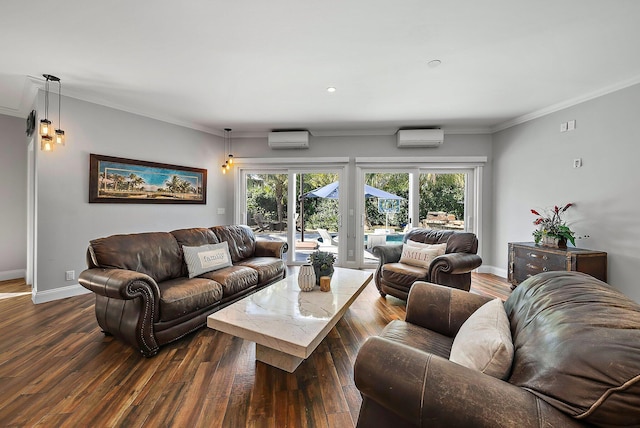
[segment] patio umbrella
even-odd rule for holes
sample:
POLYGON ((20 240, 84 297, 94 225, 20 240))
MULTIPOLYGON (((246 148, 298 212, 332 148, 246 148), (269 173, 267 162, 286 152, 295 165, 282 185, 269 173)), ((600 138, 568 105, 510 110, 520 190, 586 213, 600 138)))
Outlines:
MULTIPOLYGON (((302 205, 304 198, 319 198, 338 199, 339 195, 339 182, 337 181, 303 194, 300 198, 301 206, 301 212, 302 210, 302 205)), ((365 184, 364 191, 365 198, 372 198, 402 200, 405 198, 365 184)), ((304 218, 302 218, 302 225, 301 229, 304 230, 304 218)), ((304 232, 302 232, 302 241, 304 241, 304 232)))
MULTIPOLYGON (((311 191, 304 194, 304 197, 311 198, 324 198, 337 199, 339 196, 339 183, 337 181, 311 191)), ((391 199, 402 200, 404 198, 365 184, 364 191, 365 197, 373 197, 381 199, 391 199)))

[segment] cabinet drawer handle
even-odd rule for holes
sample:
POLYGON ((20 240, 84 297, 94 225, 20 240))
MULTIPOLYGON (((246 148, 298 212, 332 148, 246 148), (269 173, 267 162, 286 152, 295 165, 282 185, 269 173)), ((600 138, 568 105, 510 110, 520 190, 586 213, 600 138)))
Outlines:
POLYGON ((543 272, 547 272, 548 270, 548 268, 547 267, 543 267, 542 271, 543 269, 543 272))
MULTIPOLYGON (((541 256, 537 254, 529 252, 528 255, 529 257, 534 258, 540 258, 541 256)), ((542 259, 544 260, 548 260, 547 255, 542 255, 542 259)))
POLYGON ((539 266, 533 265, 529 263, 526 266, 528 267, 526 268, 538 270, 540 269, 539 266))

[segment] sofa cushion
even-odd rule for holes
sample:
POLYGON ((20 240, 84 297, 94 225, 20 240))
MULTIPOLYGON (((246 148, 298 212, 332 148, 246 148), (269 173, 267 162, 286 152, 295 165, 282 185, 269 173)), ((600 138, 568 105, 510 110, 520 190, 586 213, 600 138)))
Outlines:
POLYGON ((504 304, 510 321, 515 349, 513 369, 509 382, 526 389, 560 410, 585 422, 601 426, 640 426, 640 305, 602 282, 588 275, 575 272, 550 272, 538 274, 521 283, 504 304))
POLYGON ((283 260, 270 257, 251 257, 238 263, 239 266, 247 266, 257 271, 258 275, 258 284, 263 285, 272 282, 277 279, 282 279, 285 275, 286 266, 283 260))
POLYGON ((415 281, 421 280, 426 282, 428 273, 428 269, 421 267, 414 266, 402 263, 386 263, 381 268, 381 278, 382 282, 392 284, 396 288, 404 288, 408 291, 415 281))
POLYGON ((189 228, 185 229, 173 230, 171 233, 176 239, 180 246, 188 246, 195 247, 210 244, 216 244, 220 242, 212 230, 205 228, 189 228))
MULTIPOLYGON (((439 248, 433 248, 414 246, 404 244, 399 262, 428 269, 432 261, 438 256, 444 254, 444 248, 441 252, 439 248)), ((420 244, 423 245, 430 245, 428 244, 420 244)))
POLYGON ((115 235, 90 241, 89 252, 93 264, 98 267, 126 269, 139 272, 148 275, 158 283, 170 279, 182 276, 182 250, 173 235, 167 232, 144 233, 115 235))
POLYGON ((451 235, 452 235, 456 232, 449 230, 437 230, 429 229, 417 228, 409 231, 405 234, 404 241, 413 240, 411 241, 429 244, 433 244, 446 243, 451 235))
POLYGON ((183 277, 165 281, 158 284, 160 292, 160 321, 168 321, 173 320, 211 306, 217 304, 223 298, 223 289, 222 285, 212 280, 204 278, 198 278, 188 279, 183 277))
POLYGON ((189 279, 204 273, 220 269, 231 265, 231 260, 226 241, 218 244, 208 244, 196 247, 183 246, 184 258, 188 271, 189 279))
POLYGON ((212 279, 221 284, 223 288, 223 299, 244 291, 258 284, 258 272, 250 267, 237 265, 233 265, 215 271, 204 273, 201 277, 212 279))
POLYGON ((245 259, 253 256, 255 252, 255 236, 252 230, 248 226, 242 225, 232 225, 228 226, 215 226, 210 228, 217 237, 219 241, 226 241, 228 244, 231 257, 234 264, 245 259))
POLYGON ((505 379, 510 374, 514 351, 510 330, 509 320, 506 315, 503 303, 500 299, 493 299, 480 307, 463 323, 453 342, 450 357, 451 361, 470 368, 478 370, 488 375, 501 379, 505 379))
POLYGON ((419 326, 411 323, 399 320, 393 320, 384 328, 380 336, 386 339, 396 342, 448 359, 451 351, 453 338, 419 326))

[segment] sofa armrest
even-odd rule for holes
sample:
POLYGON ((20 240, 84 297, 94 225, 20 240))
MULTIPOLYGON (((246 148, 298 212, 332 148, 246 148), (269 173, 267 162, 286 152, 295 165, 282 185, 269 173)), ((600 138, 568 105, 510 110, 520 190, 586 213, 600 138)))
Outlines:
POLYGON ((393 244, 391 245, 384 245, 374 246, 371 251, 372 251, 374 255, 378 257, 378 265, 375 272, 374 277, 374 281, 377 288, 381 291, 381 282, 380 280, 382 273, 381 273, 383 265, 389 263, 397 263, 401 259, 403 244, 393 244))
POLYGON ((482 258, 476 254, 462 253, 450 253, 435 258, 431 263, 429 267, 429 278, 437 277, 438 273, 457 274, 468 273, 482 265, 482 258))
MULTIPOLYGON (((520 426, 550 427, 555 426, 571 427, 583 426, 522 388, 451 362, 446 359, 379 337, 370 337, 358 352, 354 368, 354 382, 366 400, 371 400, 415 426, 442 427, 470 426, 477 427, 520 426)), ((359 426, 376 426, 364 415, 360 415, 359 426)))
POLYGON ((91 268, 82 272, 79 277, 79 283, 96 294, 95 312, 98 323, 104 332, 112 334, 140 351, 143 355, 148 357, 156 354, 159 348, 154 333, 153 324, 159 320, 159 308, 160 292, 157 284, 152 278, 145 274, 130 270, 110 268, 91 268))
POLYGON ((374 246, 372 249, 373 254, 379 258, 379 264, 380 266, 387 263, 395 263, 399 261, 401 257, 402 253, 402 244, 397 244, 393 245, 382 245, 374 246))
POLYGON ((466 319, 482 305, 492 299, 453 288, 420 281, 416 281, 411 288, 407 301, 405 321, 447 336, 454 337, 466 319))
POLYGON ((271 257, 282 258, 284 254, 288 251, 288 245, 285 241, 276 240, 256 239, 255 244, 255 256, 260 257, 271 257))

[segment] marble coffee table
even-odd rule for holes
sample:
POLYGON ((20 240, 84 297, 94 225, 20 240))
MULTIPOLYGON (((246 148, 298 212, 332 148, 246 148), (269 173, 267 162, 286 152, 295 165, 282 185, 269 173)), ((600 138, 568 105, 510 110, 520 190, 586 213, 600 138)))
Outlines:
POLYGON ((291 373, 309 356, 344 314, 349 307, 371 280, 373 275, 369 272, 336 267, 331 282, 331 291, 323 292, 316 286, 314 290, 309 292, 302 292, 297 285, 297 269, 289 276, 208 316, 207 323, 209 327, 256 343, 256 360, 263 362, 291 373))

